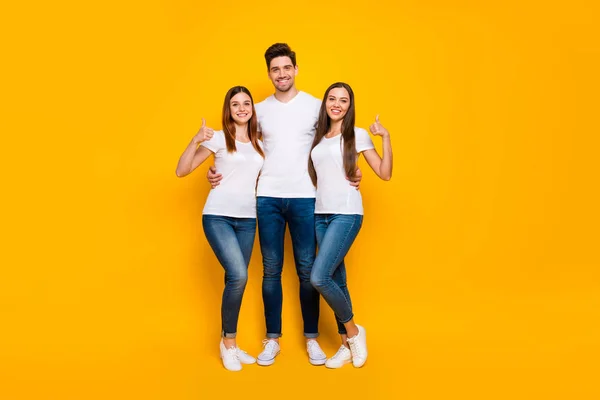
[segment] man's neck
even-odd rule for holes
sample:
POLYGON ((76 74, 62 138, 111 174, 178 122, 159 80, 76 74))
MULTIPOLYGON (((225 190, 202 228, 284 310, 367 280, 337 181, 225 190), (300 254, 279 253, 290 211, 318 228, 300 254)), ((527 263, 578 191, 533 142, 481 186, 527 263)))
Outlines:
POLYGON ((297 88, 294 86, 285 92, 277 91, 277 89, 274 95, 277 100, 283 103, 287 103, 293 99, 299 92, 297 88))

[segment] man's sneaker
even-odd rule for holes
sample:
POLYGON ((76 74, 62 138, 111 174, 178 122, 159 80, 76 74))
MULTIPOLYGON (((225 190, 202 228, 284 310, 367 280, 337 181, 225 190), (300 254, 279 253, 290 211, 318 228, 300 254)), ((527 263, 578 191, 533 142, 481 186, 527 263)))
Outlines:
POLYGON ((313 365, 322 365, 326 363, 327 357, 320 347, 317 341, 312 339, 307 342, 307 350, 309 358, 309 362, 313 365))
POLYGON ((256 359, 238 347, 236 347, 236 350, 238 358, 242 364, 252 364, 256 362, 256 359))
POLYGON ((237 348, 233 346, 227 349, 221 339, 220 346, 220 352, 222 361, 225 368, 230 371, 240 371, 242 368, 237 352, 237 348))
POLYGON ((352 360, 354 367, 362 367, 366 361, 367 357, 366 334, 365 330, 361 325, 357 325, 359 332, 356 336, 347 339, 350 349, 352 356, 352 360))
POLYGON ((258 355, 257 360, 258 365, 267 366, 273 364, 276 356, 280 353, 280 347, 277 341, 273 339, 264 339, 263 342, 264 350, 258 355))
POLYGON ((352 361, 352 355, 350 350, 346 346, 342 345, 341 346, 335 355, 327 360, 325 364, 326 368, 340 368, 352 361))

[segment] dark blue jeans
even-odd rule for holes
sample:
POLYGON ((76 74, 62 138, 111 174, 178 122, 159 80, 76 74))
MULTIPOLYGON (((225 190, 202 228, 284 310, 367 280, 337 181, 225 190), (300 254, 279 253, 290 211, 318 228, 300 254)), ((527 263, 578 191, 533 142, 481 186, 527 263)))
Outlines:
POLYGON ((236 338, 237 324, 243 296, 248 277, 248 267, 254 242, 256 230, 256 218, 240 218, 212 215, 203 215, 202 222, 206 237, 218 260, 225 270, 225 287, 223 293, 221 309, 222 325, 222 336, 228 338, 236 338))
POLYGON ((346 334, 346 330, 343 324, 353 319, 352 305, 347 285, 344 259, 356 237, 362 225, 363 215, 325 214, 315 214, 315 229, 319 249, 313 267, 311 275, 311 283, 323 297, 335 313, 339 334, 346 334))
POLYGON ((318 338, 319 300, 320 296, 310 282, 310 275, 315 256, 316 246, 314 216, 315 198, 287 198, 257 197, 257 215, 260 245, 263 258, 263 279, 262 290, 266 323, 266 337, 271 338, 281 337, 282 331, 282 307, 283 297, 281 279, 284 257, 284 240, 286 225, 289 225, 297 274, 300 281, 300 300, 302 315, 304 323, 304 336, 308 338, 318 338))

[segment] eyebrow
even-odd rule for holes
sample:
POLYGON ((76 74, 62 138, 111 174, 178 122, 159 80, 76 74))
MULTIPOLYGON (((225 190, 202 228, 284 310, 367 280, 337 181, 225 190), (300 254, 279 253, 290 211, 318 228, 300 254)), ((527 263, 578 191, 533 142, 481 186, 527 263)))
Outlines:
POLYGON ((281 67, 279 66, 275 66, 270 68, 271 70, 279 68, 293 67, 293 65, 292 64, 288 64, 286 65, 285 65, 281 67))

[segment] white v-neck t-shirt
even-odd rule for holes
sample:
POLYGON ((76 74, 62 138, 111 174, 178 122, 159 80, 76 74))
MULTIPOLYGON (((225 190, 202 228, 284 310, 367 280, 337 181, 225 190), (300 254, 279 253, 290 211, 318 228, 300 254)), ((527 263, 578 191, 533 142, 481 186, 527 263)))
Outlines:
MULTIPOLYGON (((330 138, 324 137, 311 152, 311 156, 317 177, 317 182, 315 214, 355 214, 364 215, 361 193, 347 182, 343 162, 343 152, 342 134, 330 138)), ((366 150, 375 148, 367 131, 361 128, 355 127, 355 147, 358 154, 366 150)))
MULTIPOLYGON (((256 218, 256 181, 263 164, 263 159, 250 142, 246 143, 236 140, 236 152, 228 153, 223 131, 215 131, 211 139, 200 144, 214 153, 215 157, 215 166, 217 170, 223 177, 218 186, 210 191, 203 210, 204 215, 216 215, 240 218, 256 218)), ((262 147, 260 140, 258 144, 262 147)))
POLYGON ((258 183, 257 196, 262 196, 282 198, 315 198, 315 189, 308 173, 308 161, 315 132, 315 128, 321 104, 321 100, 301 91, 287 103, 280 102, 272 95, 255 105, 259 126, 263 136, 265 159, 258 183))

